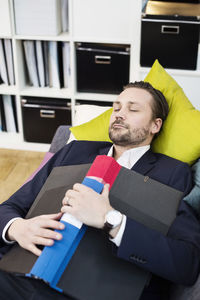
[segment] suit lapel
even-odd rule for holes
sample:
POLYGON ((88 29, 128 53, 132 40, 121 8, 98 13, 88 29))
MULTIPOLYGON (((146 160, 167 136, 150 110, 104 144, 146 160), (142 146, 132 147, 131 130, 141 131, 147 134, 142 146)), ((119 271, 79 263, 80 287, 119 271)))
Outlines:
MULTIPOLYGON (((151 169, 153 169, 156 161, 156 157, 152 151, 150 150, 148 150, 137 162, 131 169, 143 175, 149 174, 147 173, 150 172, 151 169)), ((102 142, 102 147, 99 148, 98 154, 101 155, 107 155, 109 150, 112 145, 112 143, 108 143, 107 141, 104 145, 102 142)), ((96 153, 92 151, 88 156, 88 163, 93 161, 97 155, 96 153)))
MULTIPOLYGON (((112 145, 111 143, 107 142, 101 142, 99 146, 99 148, 95 148, 95 149, 88 153, 87 154, 87 163, 92 163, 98 154, 99 155, 107 155, 109 150, 112 145)), ((85 156, 83 159, 83 163, 85 163, 85 156)))
POLYGON ((106 147, 102 148, 99 149, 99 155, 107 155, 112 145, 110 142, 107 146, 106 144, 106 147))
POLYGON ((147 173, 151 171, 150 170, 154 168, 156 160, 156 158, 154 154, 151 150, 148 150, 137 162, 131 169, 143 175, 149 174, 147 173))

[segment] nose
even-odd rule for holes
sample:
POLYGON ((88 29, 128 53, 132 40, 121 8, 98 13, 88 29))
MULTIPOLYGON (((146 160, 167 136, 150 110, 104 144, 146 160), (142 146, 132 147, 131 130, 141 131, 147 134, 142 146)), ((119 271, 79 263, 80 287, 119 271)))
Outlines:
POLYGON ((125 112, 122 108, 115 113, 115 118, 118 119, 123 119, 124 121, 125 117, 125 112))

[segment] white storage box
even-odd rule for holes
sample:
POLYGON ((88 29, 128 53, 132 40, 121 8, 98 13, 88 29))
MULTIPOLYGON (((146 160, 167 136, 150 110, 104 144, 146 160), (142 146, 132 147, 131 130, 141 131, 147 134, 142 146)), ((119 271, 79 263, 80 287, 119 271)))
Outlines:
POLYGON ((11 29, 10 14, 9 1, 7 0, 0 0, 0 36, 3 37, 10 37, 11 35, 11 29))
POLYGON ((137 0, 82 0, 72 0, 73 10, 73 32, 76 38, 79 39, 83 38, 85 40, 99 40, 111 42, 115 41, 120 40, 121 43, 127 43, 132 39, 134 27, 134 17, 135 13, 133 11, 137 9, 138 4, 135 2, 141 2, 137 0))
POLYGON ((58 35, 61 31, 61 17, 60 0, 14 0, 14 8, 15 18, 16 30, 16 34, 23 35, 58 35))

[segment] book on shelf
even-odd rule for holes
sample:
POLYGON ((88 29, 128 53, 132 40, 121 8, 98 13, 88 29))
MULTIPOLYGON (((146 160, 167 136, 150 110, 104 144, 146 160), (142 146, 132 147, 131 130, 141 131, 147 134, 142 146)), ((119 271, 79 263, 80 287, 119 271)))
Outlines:
POLYGON ((62 49, 63 65, 63 70, 64 82, 64 86, 65 88, 69 87, 70 73, 70 47, 69 43, 65 42, 63 42, 62 45, 62 49))
POLYGON ((5 49, 3 39, 0 39, 0 65, 1 77, 3 82, 8 85, 9 83, 8 77, 8 73, 6 61, 5 49))
POLYGON ((36 45, 36 54, 38 70, 39 79, 39 83, 40 87, 44 87, 45 85, 45 77, 44 60, 44 55, 42 41, 37 40, 35 43, 36 45))
POLYGON ((0 111, 1 121, 0 128, 1 126, 1 131, 7 131, 6 125, 5 114, 3 102, 3 98, 1 94, 0 96, 0 111))
POLYGON ((26 64, 28 72, 30 83, 35 87, 39 87, 39 80, 37 64, 36 53, 35 45, 34 41, 26 40, 28 41, 23 41, 23 43, 24 47, 26 64))
POLYGON ((59 73, 59 68, 58 51, 58 46, 56 41, 49 41, 49 53, 48 51, 49 57, 49 81, 50 87, 59 88, 61 87, 59 73))
POLYGON ((60 83, 60 87, 64 87, 64 75, 63 64, 64 66, 63 57, 62 46, 62 42, 57 42, 58 56, 58 67, 59 75, 60 83))
POLYGON ((0 84, 4 83, 1 77, 1 67, 0 70, 0 84))
POLYGON ((69 86, 70 70, 70 47, 69 42, 45 41, 34 41, 23 41, 24 48, 25 58, 28 74, 30 84, 36 87, 43 87, 47 86, 49 87, 58 88, 58 89, 63 87, 67 88, 69 86))
POLYGON ((43 41, 43 52, 44 64, 45 80, 45 86, 49 86, 49 71, 48 56, 48 41, 43 41))
POLYGON ((12 132, 18 132, 18 128, 17 117, 16 108, 15 97, 10 95, 1 95, 0 98, 0 127, 1 131, 12 132))
POLYGON ((15 83, 14 65, 13 56, 12 42, 11 39, 0 39, 0 71, 1 79, 0 83, 2 83, 2 82, 8 85, 14 85, 15 83))
POLYGON ((4 39, 5 56, 6 60, 7 69, 8 75, 8 80, 10 85, 14 85, 15 83, 14 65, 13 57, 12 42, 10 39, 9 39, 4 39))
POLYGON ((15 123, 14 114, 12 106, 12 102, 11 97, 10 95, 3 95, 3 103, 4 107, 5 117, 7 132, 16 132, 16 128, 15 123))
POLYGON ((15 128, 16 130, 14 131, 19 132, 18 124, 17 115, 16 100, 15 96, 11 96, 12 110, 14 118, 15 124, 15 128))

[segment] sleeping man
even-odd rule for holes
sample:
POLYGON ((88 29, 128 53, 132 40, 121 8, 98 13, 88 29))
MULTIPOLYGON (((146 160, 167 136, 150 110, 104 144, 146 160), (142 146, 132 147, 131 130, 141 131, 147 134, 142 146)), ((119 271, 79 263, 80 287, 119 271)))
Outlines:
MULTIPOLYGON (((31 181, 27 183, 11 197, 0 206, 1 254, 5 253, 14 242, 38 256, 42 253, 38 245, 47 246, 52 245, 54 241, 62 239, 62 234, 55 232, 54 229, 63 229, 64 225, 59 220, 62 214, 68 212, 76 217, 86 225, 103 230, 109 215, 115 213, 115 208, 111 206, 109 199, 109 187, 105 185, 102 193, 98 194, 84 185, 77 183, 71 189, 67 191, 62 203, 61 211, 55 214, 43 215, 29 219, 24 218, 51 171, 54 167, 92 163, 97 155, 105 155, 112 156, 120 165, 181 191, 186 195, 192 187, 190 169, 187 164, 161 154, 153 153, 151 149, 152 140, 160 131, 168 113, 168 106, 165 98, 160 91, 153 88, 149 83, 141 82, 135 82, 127 85, 113 103, 113 112, 110 119, 109 134, 112 143, 106 142, 74 141, 64 147, 58 152, 52 158, 31 181)), ((141 300, 160 300, 168 299, 168 288, 170 282, 179 283, 185 285, 192 285, 196 281, 200 268, 200 224, 194 212, 185 202, 181 201, 176 218, 169 230, 167 236, 148 228, 123 214, 119 211, 118 218, 111 225, 108 238, 113 244, 113 254, 120 260, 125 260, 152 273, 151 281, 142 293, 141 300), (141 257, 141 261, 134 259, 134 255, 141 257)), ((0 271, 0 279, 1 299, 73 299, 69 297, 54 290, 39 280, 0 271)))

